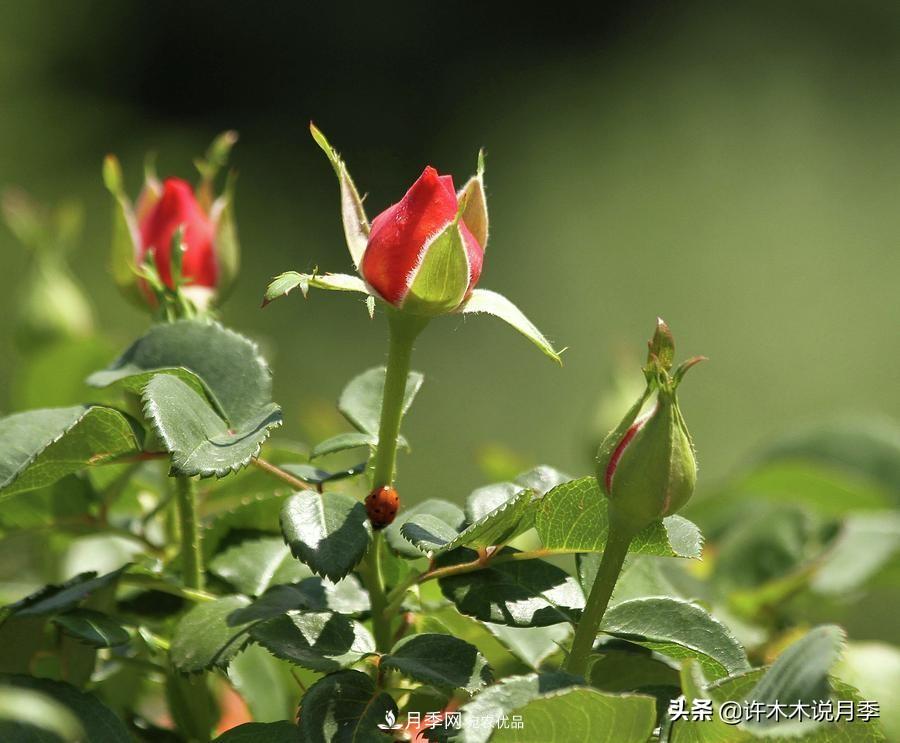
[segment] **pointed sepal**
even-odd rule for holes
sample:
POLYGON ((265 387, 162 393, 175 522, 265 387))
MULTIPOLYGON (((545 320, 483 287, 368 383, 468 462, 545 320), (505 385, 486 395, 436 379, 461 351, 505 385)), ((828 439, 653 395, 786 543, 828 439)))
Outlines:
POLYGON ((197 158, 194 163, 201 176, 200 182, 196 190, 197 200, 203 210, 210 214, 215 200, 214 189, 214 182, 221 169, 227 166, 229 156, 239 137, 237 131, 229 130, 218 135, 213 141, 202 158, 197 158))
POLYGON ((355 267, 359 268, 367 245, 370 228, 360 196, 354 183, 343 161, 332 147, 324 135, 314 124, 310 123, 310 131, 313 138, 326 155, 331 163, 339 180, 341 200, 342 219, 346 242, 355 267))
POLYGON ((240 270, 240 248, 234 211, 234 195, 237 177, 233 172, 228 175, 223 193, 213 203, 210 213, 211 220, 215 226, 215 236, 216 258, 219 272, 218 283, 216 290, 216 303, 221 304, 231 292, 240 270))
POLYGON ((469 180, 458 192, 458 198, 461 204, 465 204, 462 215, 463 220, 478 242, 482 249, 486 249, 489 235, 489 222, 486 196, 484 188, 484 153, 482 149, 479 153, 476 175, 472 176, 469 180))
POLYGON ((139 307, 146 307, 146 300, 139 288, 135 278, 138 268, 135 257, 139 254, 140 239, 137 221, 132 203, 125 192, 122 170, 118 159, 113 155, 107 155, 104 160, 102 173, 105 186, 115 200, 111 262, 110 266, 114 281, 124 296, 139 307))
POLYGON ((504 321, 518 331, 532 342, 546 355, 561 365, 561 351, 557 352, 550 342, 530 320, 509 300, 499 293, 485 289, 475 289, 467 301, 457 311, 465 314, 478 313, 483 313, 492 315, 504 321))

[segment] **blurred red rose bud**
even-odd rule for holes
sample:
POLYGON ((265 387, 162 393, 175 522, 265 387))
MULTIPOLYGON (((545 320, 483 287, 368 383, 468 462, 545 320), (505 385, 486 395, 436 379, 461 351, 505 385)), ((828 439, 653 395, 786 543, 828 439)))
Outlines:
POLYGON ((144 187, 134 206, 125 193, 121 169, 115 157, 109 155, 104 163, 104 181, 118 204, 113 245, 113 272, 116 282, 127 296, 158 311, 175 308, 176 316, 187 303, 202 313, 211 302, 220 303, 236 277, 239 260, 239 248, 233 215, 233 175, 227 179, 224 192, 217 196, 213 192, 214 182, 238 136, 233 132, 226 132, 215 139, 205 156, 194 162, 202 175, 196 189, 184 179, 169 178, 162 182, 156 177, 151 160, 145 166, 144 187), (182 250, 176 252, 179 242, 182 250))
POLYGON ((388 208, 373 220, 360 267, 364 279, 389 304, 423 315, 435 315, 453 311, 467 298, 477 283, 481 273, 486 237, 486 217, 474 218, 486 212, 482 205, 468 214, 468 201, 483 200, 483 189, 467 188, 458 196, 454 188, 452 176, 440 174, 430 165, 407 192, 401 201, 388 208), (474 223, 471 228, 467 223, 467 215, 474 223), (460 197, 466 201, 461 206, 460 197))
POLYGON ((139 224, 141 242, 137 259, 142 264, 148 252, 153 254, 157 270, 163 282, 170 288, 174 288, 171 267, 171 256, 173 237, 179 227, 183 228, 182 240, 185 248, 182 258, 182 276, 186 283, 215 289, 217 285, 218 267, 214 244, 215 227, 210 219, 201 209, 190 184, 181 179, 169 178, 164 181, 159 198, 150 206, 145 208, 145 214, 139 224))

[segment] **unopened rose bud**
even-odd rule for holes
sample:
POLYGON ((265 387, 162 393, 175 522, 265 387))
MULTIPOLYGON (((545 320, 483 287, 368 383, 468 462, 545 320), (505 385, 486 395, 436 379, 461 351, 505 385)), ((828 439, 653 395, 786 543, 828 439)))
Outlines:
POLYGON ((151 204, 141 204, 144 215, 139 224, 140 236, 140 245, 137 258, 140 264, 148 253, 152 253, 157 270, 163 282, 170 288, 175 288, 172 275, 172 238, 179 227, 183 228, 182 238, 185 249, 182 256, 181 275, 187 284, 205 287, 213 290, 217 287, 219 271, 214 243, 215 226, 199 205, 190 184, 181 179, 171 178, 165 180, 158 198, 151 204))
POLYGON ((388 208, 373 220, 360 268, 364 279, 389 304, 420 315, 430 316, 453 311, 468 297, 480 278, 487 234, 487 215, 480 175, 457 195, 451 175, 441 175, 429 165, 401 201, 388 208), (477 180, 477 188, 470 185, 477 180))
POLYGON ((697 465, 692 441, 678 404, 677 388, 685 372, 701 359, 693 359, 681 365, 673 375, 669 374, 674 358, 674 343, 667 326, 661 322, 651 343, 647 366, 643 369, 648 382, 646 390, 614 431, 607 436, 599 449, 597 476, 600 486, 609 498, 611 517, 635 532, 655 521, 674 513, 684 506, 693 494, 697 477, 697 465), (641 411, 655 392, 655 407, 641 416, 641 411))
POLYGON ((155 308, 161 291, 182 292, 201 310, 213 300, 220 301, 234 280, 237 271, 239 250, 233 216, 233 179, 228 180, 224 193, 217 198, 213 194, 213 182, 237 136, 232 131, 216 139, 205 159, 196 161, 202 177, 196 190, 188 181, 176 178, 157 179, 150 161, 145 167, 145 183, 134 206, 125 193, 122 174, 117 160, 109 155, 104 164, 104 180, 119 206, 114 240, 113 272, 119 286, 129 297, 141 299, 155 308), (181 253, 173 252, 180 246, 181 253))

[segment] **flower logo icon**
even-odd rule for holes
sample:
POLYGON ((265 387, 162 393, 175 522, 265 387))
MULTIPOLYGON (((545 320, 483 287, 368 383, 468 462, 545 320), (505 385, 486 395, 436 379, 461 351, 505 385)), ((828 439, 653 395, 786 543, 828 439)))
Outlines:
POLYGON ((401 724, 396 723, 396 714, 390 709, 385 712, 385 723, 380 723, 376 726, 382 730, 388 731, 393 730, 398 730, 402 728, 401 724))

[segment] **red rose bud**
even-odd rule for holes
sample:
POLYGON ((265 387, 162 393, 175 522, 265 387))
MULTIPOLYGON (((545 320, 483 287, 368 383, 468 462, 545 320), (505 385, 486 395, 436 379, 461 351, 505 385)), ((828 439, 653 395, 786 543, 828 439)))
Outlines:
POLYGON ((206 214, 201 210, 190 184, 180 179, 168 178, 163 184, 159 198, 149 207, 139 225, 141 243, 137 257, 139 263, 143 262, 148 252, 152 253, 159 276, 169 288, 175 288, 172 275, 172 247, 174 234, 179 227, 183 228, 182 240, 185 248, 182 258, 181 274, 186 283, 216 289, 219 271, 214 246, 215 226, 206 214))
POLYGON ((171 177, 161 182, 155 175, 151 160, 145 164, 144 186, 134 206, 125 193, 121 170, 115 156, 106 157, 103 170, 104 182, 118 203, 113 250, 113 272, 116 282, 127 296, 155 307, 162 301, 171 302, 181 291, 200 311, 213 299, 220 301, 232 284, 237 272, 239 249, 233 215, 233 178, 227 179, 224 193, 216 197, 213 193, 213 183, 236 139, 236 133, 226 132, 215 140, 206 155, 194 162, 202 175, 197 190, 186 181, 171 177), (176 244, 180 239, 181 253, 175 253, 176 244))
POLYGON ((681 365, 674 375, 669 375, 674 355, 674 343, 667 326, 661 320, 656 334, 651 342, 647 366, 643 369, 648 382, 646 390, 618 426, 602 443, 598 455, 597 480, 610 501, 610 517, 635 532, 657 520, 672 514, 684 506, 693 494, 697 477, 697 465, 692 441, 678 404, 676 390, 685 372, 701 359, 692 359, 681 365), (641 416, 641 410, 655 391, 656 405, 647 413, 641 416))
POLYGON ((441 176, 429 165, 401 200, 377 216, 373 221, 360 267, 364 279, 388 303, 416 314, 430 316, 453 311, 468 297, 480 278, 487 233, 487 216, 480 173, 457 195, 450 175, 441 176))

